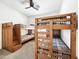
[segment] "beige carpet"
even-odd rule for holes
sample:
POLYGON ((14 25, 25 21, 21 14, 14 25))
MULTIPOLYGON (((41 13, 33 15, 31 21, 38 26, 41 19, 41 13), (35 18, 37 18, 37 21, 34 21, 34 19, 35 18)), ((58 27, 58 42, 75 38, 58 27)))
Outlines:
POLYGON ((31 41, 26 43, 22 46, 23 47, 13 53, 11 53, 7 51, 2 49, 1 51, 0 49, 0 59, 35 59, 34 55, 35 57, 35 51, 34 53, 35 47, 35 41, 31 41))

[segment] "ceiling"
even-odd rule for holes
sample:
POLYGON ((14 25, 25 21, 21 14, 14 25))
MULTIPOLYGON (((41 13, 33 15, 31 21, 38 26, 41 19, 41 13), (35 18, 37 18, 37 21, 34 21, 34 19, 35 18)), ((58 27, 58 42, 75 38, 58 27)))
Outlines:
MULTIPOLYGON (((8 6, 15 9, 20 12, 23 13, 28 16, 36 15, 48 13, 53 12, 51 13, 59 12, 61 7, 62 1, 64 0, 34 0, 36 3, 40 5, 40 6, 39 10, 36 10, 32 8, 26 9, 25 8, 27 5, 28 7, 28 4, 24 4, 21 2, 25 0, 0 0, 2 2, 8 6)), ((25 1, 28 3, 28 0, 25 1)))

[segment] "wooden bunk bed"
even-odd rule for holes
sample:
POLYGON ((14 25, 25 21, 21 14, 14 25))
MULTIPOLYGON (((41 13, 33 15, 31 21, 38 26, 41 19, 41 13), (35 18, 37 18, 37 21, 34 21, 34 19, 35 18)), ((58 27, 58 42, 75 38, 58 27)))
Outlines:
POLYGON ((70 14, 66 14, 60 15, 52 16, 41 18, 36 18, 35 21, 35 26, 36 24, 35 29, 35 36, 36 44, 35 55, 35 59, 76 59, 76 23, 77 19, 76 15, 77 17, 76 13, 68 13, 70 14), (65 30, 69 30, 67 29, 71 30, 71 34, 70 45, 70 49, 67 47, 65 45, 60 39, 55 39, 53 36, 53 31, 56 30, 63 30, 63 29, 65 30), (58 49, 58 47, 55 43, 55 42, 59 42, 62 43, 58 45, 60 45, 58 49))
POLYGON ((30 25, 29 27, 21 27, 21 42, 22 44, 32 39, 34 39, 35 36, 34 36, 34 26, 32 27, 30 25), (31 27, 31 28, 30 27, 31 27))

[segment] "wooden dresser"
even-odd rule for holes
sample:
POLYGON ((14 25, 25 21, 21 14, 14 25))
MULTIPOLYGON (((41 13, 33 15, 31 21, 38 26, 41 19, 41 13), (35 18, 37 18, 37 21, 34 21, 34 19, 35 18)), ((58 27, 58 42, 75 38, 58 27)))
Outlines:
POLYGON ((18 24, 14 25, 11 23, 6 23, 2 24, 2 44, 3 42, 2 46, 3 48, 8 50, 12 52, 13 52, 20 48, 22 45, 20 42, 20 26, 18 24))

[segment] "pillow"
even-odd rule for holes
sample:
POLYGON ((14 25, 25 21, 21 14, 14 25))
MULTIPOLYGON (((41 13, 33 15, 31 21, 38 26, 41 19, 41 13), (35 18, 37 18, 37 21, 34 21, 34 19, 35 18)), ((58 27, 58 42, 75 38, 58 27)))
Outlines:
POLYGON ((28 35, 31 35, 32 34, 32 30, 28 29, 28 35))
POLYGON ((27 27, 28 31, 28 35, 34 34, 34 31, 35 27, 34 26, 31 26, 27 27))

